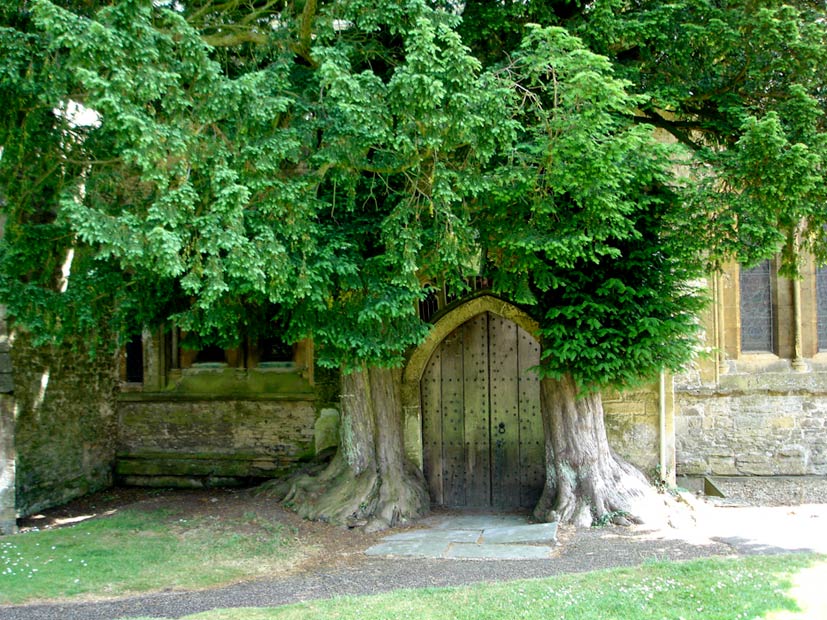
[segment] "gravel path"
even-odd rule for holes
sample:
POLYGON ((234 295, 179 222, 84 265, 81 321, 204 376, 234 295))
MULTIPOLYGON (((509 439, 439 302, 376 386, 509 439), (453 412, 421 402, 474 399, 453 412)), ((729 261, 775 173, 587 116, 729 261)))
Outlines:
POLYGON ((157 593, 108 601, 0 607, 0 617, 4 620, 108 620, 139 617, 176 618, 217 608, 274 606, 341 595, 364 595, 405 588, 435 587, 542 577, 616 567, 637 565, 654 560, 685 560, 706 557, 794 551, 814 551, 827 554, 827 541, 823 534, 827 525, 827 480, 816 481, 817 490, 806 489, 803 493, 793 485, 761 480, 760 484, 727 482, 728 504, 696 502, 696 524, 676 530, 650 531, 639 528, 611 528, 579 530, 560 528, 559 545, 552 560, 496 561, 384 559, 354 554, 351 562, 333 567, 320 567, 304 573, 275 579, 254 581, 202 591, 157 593), (818 505, 791 507, 757 507, 748 505, 759 501, 774 504, 790 503, 795 497, 824 501, 818 505))

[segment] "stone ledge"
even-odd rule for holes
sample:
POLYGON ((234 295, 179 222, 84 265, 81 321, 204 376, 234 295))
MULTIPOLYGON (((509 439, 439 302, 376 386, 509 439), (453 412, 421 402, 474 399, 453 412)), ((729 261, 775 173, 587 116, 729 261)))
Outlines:
POLYGON ((137 454, 133 453, 121 454, 116 457, 115 474, 119 477, 129 476, 216 477, 239 478, 272 478, 286 471, 295 459, 288 461, 281 457, 261 453, 203 454, 175 454, 146 452, 137 454))
POLYGON ((675 384, 674 388, 676 395, 689 395, 701 397, 722 395, 727 396, 734 396, 746 394, 754 394, 781 395, 793 393, 816 394, 820 395, 827 394, 827 372, 798 372, 790 370, 783 372, 764 372, 724 374, 720 376, 718 384, 686 385, 675 384))
POLYGON ((118 402, 217 402, 240 401, 258 402, 265 401, 287 401, 297 402, 318 400, 315 391, 274 393, 259 393, 241 392, 221 394, 199 393, 129 391, 130 392, 120 392, 117 396, 118 402))

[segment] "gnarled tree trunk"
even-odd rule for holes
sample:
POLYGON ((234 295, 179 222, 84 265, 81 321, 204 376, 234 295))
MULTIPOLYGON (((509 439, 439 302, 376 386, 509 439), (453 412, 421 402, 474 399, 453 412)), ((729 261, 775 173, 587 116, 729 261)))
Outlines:
POLYGON ((342 375, 340 445, 338 452, 328 467, 318 476, 305 475, 295 481, 284 501, 306 518, 325 521, 350 527, 366 526, 369 530, 384 529, 416 518, 428 512, 429 502, 424 476, 405 458, 402 436, 402 412, 397 373, 390 369, 371 367, 342 375))
POLYGON ((665 522, 666 508, 664 499, 637 469, 615 454, 609 446, 605 428, 601 396, 599 392, 580 394, 573 377, 567 376, 559 380, 545 378, 541 382, 541 404, 546 442, 547 476, 545 487, 533 515, 540 520, 570 523, 580 526, 588 526, 597 521, 610 521, 617 524, 665 522))

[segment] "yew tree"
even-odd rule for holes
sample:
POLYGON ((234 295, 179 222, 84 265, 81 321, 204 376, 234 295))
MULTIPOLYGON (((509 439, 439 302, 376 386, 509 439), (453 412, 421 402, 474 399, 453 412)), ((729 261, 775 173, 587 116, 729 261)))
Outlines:
POLYGON ((780 252, 782 273, 797 278, 803 251, 824 263, 827 206, 824 61, 827 12, 823 3, 683 1, 503 2, 468 2, 460 29, 465 41, 493 66, 530 68, 528 79, 515 80, 524 94, 521 157, 526 167, 486 211, 486 245, 499 290, 535 309, 543 338, 542 397, 549 464, 545 490, 534 515, 586 524, 597 518, 625 522, 656 511, 657 503, 643 477, 611 451, 606 440, 599 390, 607 386, 624 387, 685 363, 692 348, 693 318, 700 306, 697 276, 735 258, 748 266, 780 252), (670 170, 647 135, 672 145, 670 170), (545 37, 544 53, 535 45, 525 51, 526 31, 545 37), (522 219, 509 218, 509 205, 522 204, 522 219))
POLYGON ((8 218, 4 249, 4 298, 11 321, 50 342, 79 332, 106 338, 174 324, 204 344, 232 345, 251 332, 265 335, 277 328, 287 341, 313 338, 317 363, 342 370, 342 449, 324 476, 292 490, 292 501, 304 514, 337 522, 375 522, 379 527, 421 514, 429 506, 422 477, 403 457, 398 389, 392 370, 428 330, 415 311, 424 279, 458 280, 477 253, 467 200, 480 192, 479 171, 510 136, 502 86, 487 82, 480 65, 455 33, 456 16, 415 1, 384 6, 361 2, 293 5, 132 2, 71 4, 37 0, 19 3, 4 14, 9 68, 2 87, 9 104, 3 122, 2 186, 8 218))
POLYGON ((544 491, 534 514, 541 519, 591 523, 593 519, 612 519, 619 523, 657 517, 663 505, 644 476, 610 450, 604 425, 600 391, 609 386, 620 388, 657 377, 659 372, 682 365, 696 342, 697 314, 704 302, 696 280, 704 273, 702 255, 686 245, 691 236, 672 163, 682 152, 656 141, 650 129, 636 124, 632 118, 641 99, 629 94, 630 84, 614 76, 609 60, 586 49, 582 42, 562 28, 532 26, 503 69, 523 96, 516 109, 522 129, 509 159, 494 171, 497 182, 477 215, 495 291, 527 308, 539 321, 541 344, 541 403, 548 461, 544 491))
POLYGON ((694 351, 697 313, 704 300, 697 278, 735 256, 749 264, 781 251, 786 272, 795 276, 801 249, 825 258, 825 58, 825 11, 822 3, 563 1, 376 2, 367 0, 120 2, 19 0, 0 7, 0 203, 7 222, 0 257, 0 294, 12 321, 47 343, 77 333, 111 344, 142 328, 176 325, 206 344, 231 345, 249 332, 315 340, 317 362, 342 371, 342 446, 327 471, 295 481, 289 498, 305 516, 378 528, 417 516, 429 507, 422 475, 403 455, 398 369, 429 328, 415 313, 426 283, 460 289, 468 276, 489 276, 496 293, 526 309, 540 323, 547 481, 535 515, 586 524, 593 519, 635 520, 658 501, 643 476, 609 450, 599 390, 630 385, 686 363, 694 351))

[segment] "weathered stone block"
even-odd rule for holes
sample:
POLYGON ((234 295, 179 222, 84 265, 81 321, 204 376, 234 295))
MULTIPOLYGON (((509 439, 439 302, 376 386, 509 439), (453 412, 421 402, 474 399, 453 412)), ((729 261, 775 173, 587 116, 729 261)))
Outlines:
POLYGON ((686 406, 681 408, 679 414, 681 416, 699 416, 703 415, 704 411, 702 405, 694 405, 692 406, 686 406))
POLYGON ((339 422, 340 418, 339 413, 336 409, 331 408, 321 409, 321 411, 314 426, 314 430, 315 450, 317 454, 328 448, 334 448, 338 446, 339 438, 339 422))
POLYGON ((758 454, 753 454, 736 457, 736 466, 739 474, 744 475, 773 475, 775 472, 773 459, 770 456, 758 454))
POLYGON ((705 460, 684 456, 678 453, 677 458, 677 473, 680 475, 694 476, 695 475, 705 475, 709 473, 709 468, 705 460))
POLYGON ((682 458, 702 461, 714 457, 735 457, 738 473, 760 475, 787 472, 809 474, 818 474, 818 460, 813 456, 819 445, 825 443, 823 431, 827 426, 827 393, 822 389, 827 372, 788 373, 784 380, 789 390, 782 394, 768 392, 768 388, 776 384, 762 373, 757 373, 750 380, 739 384, 739 391, 728 391, 733 385, 724 381, 715 392, 701 393, 677 392, 675 427, 682 458), (809 456, 803 460, 795 456, 779 457, 780 452, 789 445, 801 445, 809 456), (769 457, 756 459, 755 455, 769 455, 769 457), (698 429, 698 419, 705 420, 698 429), (741 472, 742 463, 746 470, 741 472))
POLYGON ((807 449, 799 445, 794 445, 792 446, 785 446, 778 451, 777 456, 781 458, 805 459, 808 453, 807 449))
POLYGON ((776 458, 776 469, 779 474, 788 475, 804 475, 807 471, 809 456, 808 450, 802 446, 787 446, 778 451, 776 458))
POLYGON ((278 476, 301 459, 311 456, 315 451, 315 403, 310 399, 242 400, 203 400, 199 399, 168 401, 153 396, 144 400, 134 399, 121 403, 119 418, 119 441, 117 465, 118 479, 127 484, 148 478, 178 480, 185 486, 199 477, 205 485, 210 480, 233 478, 237 480, 278 476))
POLYGON ((645 404, 636 401, 628 402, 622 401, 624 402, 614 402, 604 405, 605 413, 613 416, 642 414, 645 413, 645 404))
POLYGON ((710 456, 708 460, 709 468, 708 473, 712 475, 726 476, 737 475, 739 472, 736 464, 736 460, 734 456, 710 456))
POLYGON ((787 415, 786 416, 782 416, 771 418, 770 423, 773 428, 778 429, 790 429, 795 428, 795 417, 787 415))
POLYGON ((803 475, 807 473, 808 469, 808 465, 805 459, 783 458, 779 458, 776 463, 775 472, 780 475, 803 475))

